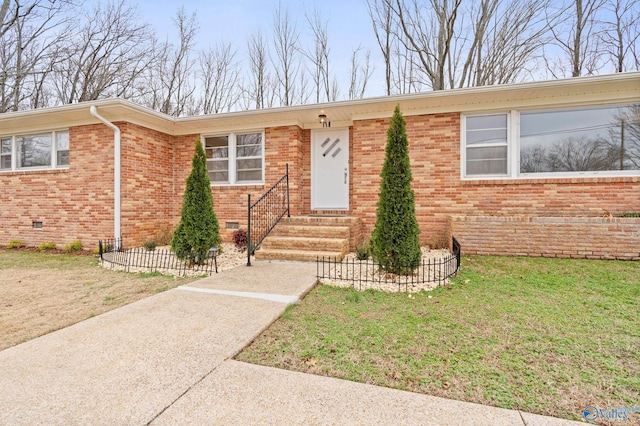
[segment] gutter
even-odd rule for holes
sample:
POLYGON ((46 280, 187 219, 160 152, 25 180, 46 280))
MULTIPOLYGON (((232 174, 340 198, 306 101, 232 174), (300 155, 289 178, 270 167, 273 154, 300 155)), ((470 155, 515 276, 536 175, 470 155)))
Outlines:
POLYGON ((121 242, 121 133, 118 127, 101 116, 97 111, 97 107, 93 104, 90 108, 90 113, 114 131, 114 230, 115 248, 119 250, 121 242))

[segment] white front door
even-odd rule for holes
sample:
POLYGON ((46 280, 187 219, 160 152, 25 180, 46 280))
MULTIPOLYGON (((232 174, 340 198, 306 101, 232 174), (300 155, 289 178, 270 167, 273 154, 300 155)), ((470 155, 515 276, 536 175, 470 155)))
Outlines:
POLYGON ((327 129, 313 131, 311 151, 312 158, 311 169, 312 173, 311 182, 311 208, 315 210, 347 210, 349 206, 349 129, 327 129))

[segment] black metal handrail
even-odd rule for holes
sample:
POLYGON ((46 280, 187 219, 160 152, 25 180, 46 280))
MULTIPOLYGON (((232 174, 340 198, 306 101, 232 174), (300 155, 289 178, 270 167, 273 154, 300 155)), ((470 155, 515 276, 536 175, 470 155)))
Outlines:
POLYGON ((269 233, 286 214, 290 218, 289 181, 289 168, 287 163, 284 175, 266 192, 257 200, 252 205, 250 193, 248 196, 248 213, 247 236, 247 266, 251 266, 251 256, 269 233))

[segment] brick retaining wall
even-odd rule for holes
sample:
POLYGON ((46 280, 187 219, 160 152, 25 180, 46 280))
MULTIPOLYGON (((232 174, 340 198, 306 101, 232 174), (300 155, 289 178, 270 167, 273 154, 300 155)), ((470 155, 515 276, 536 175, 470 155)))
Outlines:
POLYGON ((519 216, 506 217, 496 216, 452 216, 450 220, 450 231, 459 241, 465 254, 549 257, 603 259, 640 260, 640 218, 578 217, 541 217, 519 216))

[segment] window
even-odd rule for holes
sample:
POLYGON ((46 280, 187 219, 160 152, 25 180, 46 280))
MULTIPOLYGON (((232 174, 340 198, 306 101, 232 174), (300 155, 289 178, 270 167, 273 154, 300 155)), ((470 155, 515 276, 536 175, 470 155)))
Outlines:
POLYGON ((209 177, 212 184, 235 184, 258 183, 263 182, 263 133, 242 133, 219 136, 212 136, 204 137, 204 141, 209 177))
POLYGON ((5 171, 28 169, 61 168, 69 166, 69 135, 68 131, 57 131, 44 133, 28 135, 24 135, 0 138, 0 170, 5 171))
POLYGON ((69 166, 69 136, 68 132, 56 132, 56 166, 69 166))
POLYGON ((237 135, 236 140, 236 182, 253 181, 262 181, 262 134, 258 133, 237 135))
POLYGON ((25 136, 16 137, 18 168, 43 167, 51 166, 51 151, 52 145, 50 133, 37 135, 25 136))
POLYGON ((512 111, 500 114, 466 116, 464 120, 463 169, 461 176, 471 178, 502 177, 544 177, 614 175, 638 175, 640 171, 640 104, 621 106, 607 106, 587 108, 537 111, 512 111))
POLYGON ((466 157, 466 169, 468 175, 507 175, 508 131, 508 114, 496 114, 494 115, 473 116, 467 117, 466 126, 466 142, 467 146, 466 157))
POLYGON ((611 107, 577 110, 520 113, 520 174, 537 173, 586 172, 624 170, 640 170, 640 105, 630 107, 611 107))
POLYGON ((205 138, 205 148, 207 159, 207 165, 210 181, 213 183, 229 183, 229 159, 228 136, 219 136, 217 137, 209 137, 205 138))
POLYGON ((12 138, 0 138, 0 170, 11 170, 12 166, 12 138))

